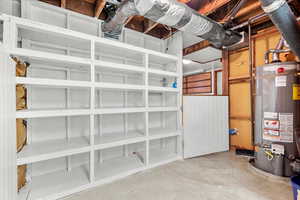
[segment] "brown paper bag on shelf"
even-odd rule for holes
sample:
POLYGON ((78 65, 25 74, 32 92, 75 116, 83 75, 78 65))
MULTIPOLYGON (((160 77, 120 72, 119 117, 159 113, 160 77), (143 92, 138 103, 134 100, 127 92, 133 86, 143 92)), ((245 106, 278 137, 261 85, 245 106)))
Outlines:
POLYGON ((26 92, 26 90, 24 86, 20 84, 17 84, 16 87, 16 98, 18 99, 25 98, 26 92))
POLYGON ((19 60, 17 59, 19 58, 14 57, 13 59, 16 63, 16 76, 18 76, 25 77, 26 75, 28 64, 26 63, 24 63, 19 60))
POLYGON ((26 165, 21 165, 20 167, 19 165, 17 170, 18 176, 18 190, 19 190, 23 187, 25 186, 26 182, 26 165))
POLYGON ((16 109, 19 110, 26 109, 26 103, 25 98, 20 98, 22 99, 16 99, 16 109))
POLYGON ((26 127, 24 123, 24 120, 22 119, 17 119, 16 122, 17 139, 17 152, 20 152, 22 149, 26 144, 27 135, 26 132, 26 127))

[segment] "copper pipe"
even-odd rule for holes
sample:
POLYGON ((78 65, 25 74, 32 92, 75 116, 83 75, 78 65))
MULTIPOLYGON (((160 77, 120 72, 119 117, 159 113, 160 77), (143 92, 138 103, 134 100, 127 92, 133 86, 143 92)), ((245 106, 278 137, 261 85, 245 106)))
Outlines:
POLYGON ((221 23, 224 22, 228 23, 229 22, 236 17, 236 16, 240 10, 245 4, 248 0, 240 0, 230 12, 222 19, 221 23))
POLYGON ((237 18, 249 13, 252 11, 259 9, 261 5, 260 2, 259 3, 258 1, 254 3, 249 5, 250 6, 247 6, 241 9, 240 10, 236 15, 235 18, 237 18))

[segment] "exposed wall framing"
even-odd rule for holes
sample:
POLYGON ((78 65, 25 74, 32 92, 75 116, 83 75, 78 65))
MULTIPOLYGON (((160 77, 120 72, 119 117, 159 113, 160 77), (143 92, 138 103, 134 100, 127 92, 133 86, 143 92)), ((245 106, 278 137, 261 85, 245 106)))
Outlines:
MULTIPOLYGON (((229 72, 229 79, 228 81, 229 85, 230 107, 230 128, 236 128, 239 132, 235 135, 231 136, 231 143, 232 147, 252 150, 254 149, 253 126, 254 107, 255 105, 253 100, 255 96, 255 85, 253 76, 255 76, 255 68, 264 65, 264 55, 267 50, 274 48, 280 39, 280 35, 274 26, 257 32, 252 36, 249 44, 251 44, 251 53, 249 52, 249 48, 245 48, 232 51, 229 54, 228 66, 229 72)), ((281 54, 280 60, 284 61, 293 61, 297 58, 291 53, 281 54)))

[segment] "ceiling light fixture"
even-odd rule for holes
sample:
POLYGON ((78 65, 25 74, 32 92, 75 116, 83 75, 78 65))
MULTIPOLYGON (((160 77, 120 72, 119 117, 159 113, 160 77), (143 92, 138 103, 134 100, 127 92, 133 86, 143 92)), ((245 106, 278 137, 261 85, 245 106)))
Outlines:
POLYGON ((187 65, 192 63, 192 61, 191 60, 183 59, 183 64, 187 65))

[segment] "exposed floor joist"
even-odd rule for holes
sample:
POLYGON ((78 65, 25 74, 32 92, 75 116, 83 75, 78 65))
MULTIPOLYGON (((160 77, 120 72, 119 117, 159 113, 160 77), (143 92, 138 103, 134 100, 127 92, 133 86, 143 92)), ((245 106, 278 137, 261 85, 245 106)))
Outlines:
POLYGON ((132 16, 128 18, 124 25, 126 25, 131 22, 131 20, 135 17, 133 16, 132 16))
POLYGON ((106 0, 97 0, 95 8, 95 18, 99 18, 105 6, 106 2, 106 0))
POLYGON ((66 0, 61 0, 61 6, 62 8, 66 8, 66 0))
POLYGON ((159 23, 151 21, 152 20, 145 20, 145 24, 144 22, 145 28, 144 34, 145 32, 145 34, 149 32, 159 25, 159 23))
MULTIPOLYGON (((112 0, 39 0, 59 7, 60 7, 93 17, 101 19, 106 19, 108 12, 108 4, 111 5, 112 0)), ((225 22, 228 21, 226 17, 233 10, 231 9, 235 7, 239 0, 176 0, 180 2, 185 3, 190 7, 194 9, 202 14, 207 15, 214 20, 221 22, 225 22)), ((178 30, 169 27, 163 26, 164 25, 149 20, 141 16, 135 16, 129 18, 126 23, 125 26, 136 31, 140 32, 156 37, 164 39, 169 37, 178 30)), ((262 11, 258 0, 248 0, 246 4, 237 12, 232 22, 234 23, 233 25, 239 24, 243 22, 252 16, 257 15, 257 13, 262 11)))
MULTIPOLYGON (((81 14, 87 15, 93 17, 101 19, 105 19, 106 17, 105 6, 111 1, 107 0, 40 0, 40 1, 63 8, 77 12, 81 14)), ((134 30, 140 32, 156 37, 161 38, 165 38, 169 36, 169 31, 168 31, 162 26, 158 23, 154 23, 154 24, 150 22, 148 26, 147 24, 149 20, 141 16, 133 16, 128 18, 127 22, 125 24, 126 27, 134 30)))
POLYGON ((201 14, 203 14, 207 15, 213 12, 226 4, 232 0, 188 0, 190 1, 184 0, 178 0, 181 2, 185 3, 190 7, 197 11, 201 14))

